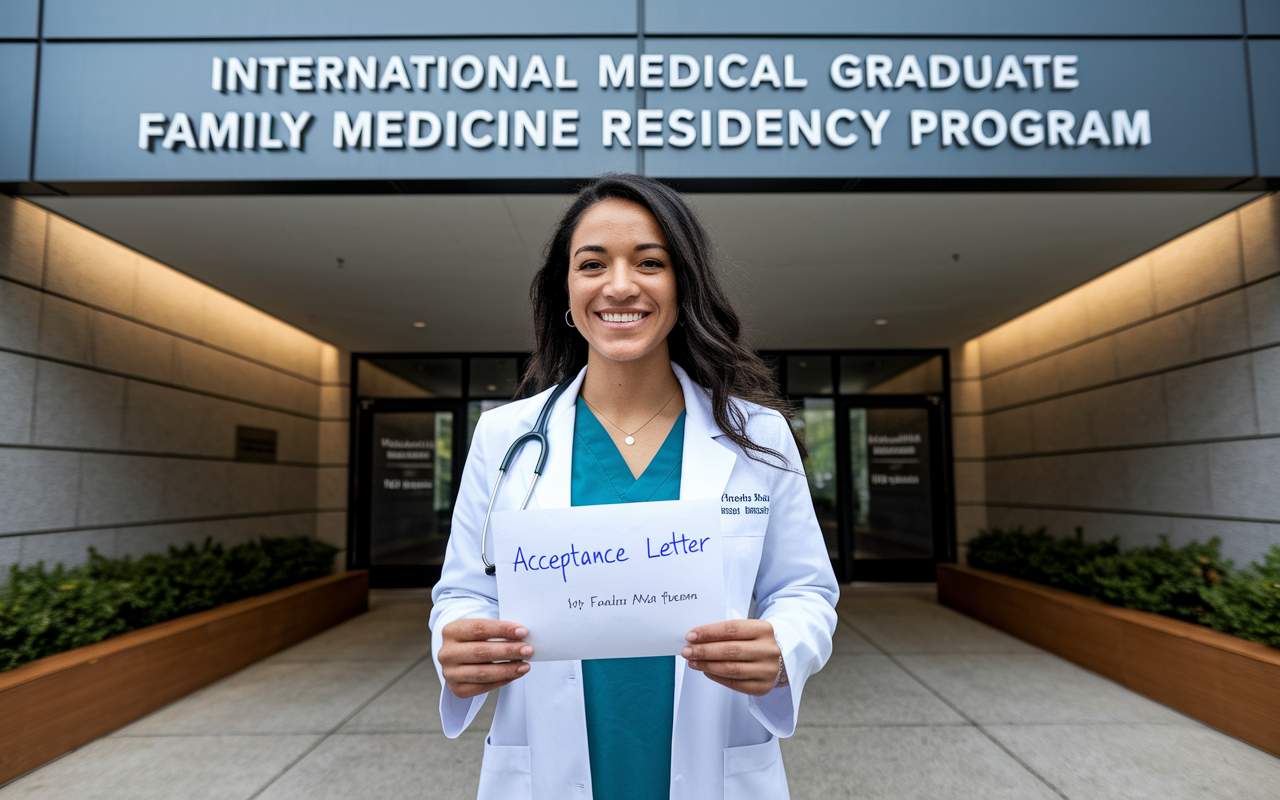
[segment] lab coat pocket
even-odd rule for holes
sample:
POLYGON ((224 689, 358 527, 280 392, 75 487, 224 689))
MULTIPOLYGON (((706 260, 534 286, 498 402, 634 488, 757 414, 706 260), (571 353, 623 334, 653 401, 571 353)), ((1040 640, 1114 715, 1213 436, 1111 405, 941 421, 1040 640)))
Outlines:
POLYGON ((723 550, 726 600, 729 618, 747 618, 749 611, 750 603, 765 539, 764 535, 724 535, 720 541, 723 550))
POLYGON ((729 800, 785 800, 789 795, 780 749, 779 739, 774 735, 765 743, 724 749, 724 799, 729 800))
POLYGON ((478 793, 479 798, 493 798, 497 800, 521 800, 532 797, 531 766, 531 755, 529 746, 499 746, 491 744, 489 737, 486 737, 478 793))

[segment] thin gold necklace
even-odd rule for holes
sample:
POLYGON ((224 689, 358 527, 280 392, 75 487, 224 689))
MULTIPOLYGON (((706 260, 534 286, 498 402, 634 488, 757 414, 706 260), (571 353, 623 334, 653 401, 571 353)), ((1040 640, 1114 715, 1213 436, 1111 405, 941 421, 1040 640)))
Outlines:
POLYGON ((620 431, 626 435, 624 440, 627 445, 632 445, 635 443, 634 434, 639 432, 657 417, 670 403, 674 398, 681 388, 678 384, 676 389, 660 409, 641 426, 634 431, 629 433, 619 426, 600 411, 582 394, 582 398, 593 412, 599 415, 620 431))

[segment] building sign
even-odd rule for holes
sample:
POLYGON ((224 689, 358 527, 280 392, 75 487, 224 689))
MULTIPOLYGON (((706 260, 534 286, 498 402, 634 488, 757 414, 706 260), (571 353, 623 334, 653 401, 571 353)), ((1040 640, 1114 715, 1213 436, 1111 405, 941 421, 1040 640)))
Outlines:
POLYGON ((49 44, 43 56, 36 178, 43 181, 578 177, 610 169, 638 169, 662 177, 973 176, 1241 176, 1253 174, 1242 44, 1238 41, 979 39, 710 39, 649 37, 642 54, 620 39, 483 39, 285 42, 49 44))

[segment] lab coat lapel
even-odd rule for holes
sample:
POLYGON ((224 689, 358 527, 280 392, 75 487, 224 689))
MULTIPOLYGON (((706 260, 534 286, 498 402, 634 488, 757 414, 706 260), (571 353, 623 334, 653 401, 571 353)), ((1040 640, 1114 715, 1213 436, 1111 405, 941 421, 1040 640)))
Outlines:
MULTIPOLYGON (((681 384, 686 406, 685 436, 682 461, 680 499, 718 499, 724 492, 736 463, 737 455, 716 441, 716 437, 725 435, 714 420, 709 393, 694 383, 680 366, 672 362, 672 368, 681 384)), ((675 730, 679 731, 680 701, 685 675, 688 671, 685 660, 677 656, 675 671, 675 730)))
POLYGON ((717 499, 722 495, 735 465, 737 456, 733 452, 716 441, 716 437, 724 435, 714 421, 710 396, 705 390, 693 383, 684 370, 673 362, 672 367, 681 383, 686 407, 685 437, 682 462, 680 499, 717 499))
MULTIPOLYGON (((571 503, 572 460, 575 406, 586 371, 584 366, 568 388, 557 400, 548 424, 549 456, 543 473, 530 502, 530 508, 556 508, 569 507, 571 503)), ((522 490, 527 491, 528 483, 532 476, 530 467, 522 490)))

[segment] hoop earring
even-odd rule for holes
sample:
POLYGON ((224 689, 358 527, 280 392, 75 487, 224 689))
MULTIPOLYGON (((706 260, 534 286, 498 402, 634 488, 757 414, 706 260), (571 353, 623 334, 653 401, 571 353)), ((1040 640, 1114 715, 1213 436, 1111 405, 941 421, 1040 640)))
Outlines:
POLYGON ((568 326, 572 328, 576 328, 576 326, 572 323, 570 315, 572 310, 567 309, 565 313, 565 321, 568 326))

